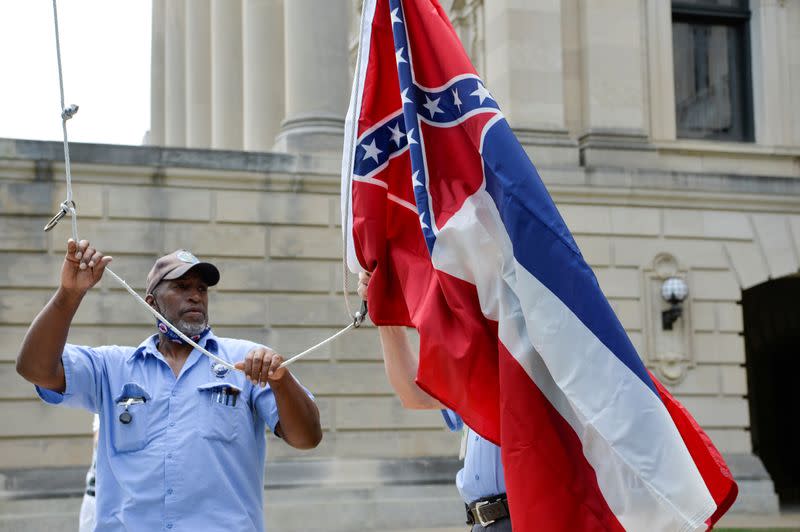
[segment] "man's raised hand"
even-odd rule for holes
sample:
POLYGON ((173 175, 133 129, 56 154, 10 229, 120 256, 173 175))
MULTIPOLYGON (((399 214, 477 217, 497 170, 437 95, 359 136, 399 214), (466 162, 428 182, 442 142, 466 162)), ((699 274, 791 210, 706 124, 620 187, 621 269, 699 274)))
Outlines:
POLYGON ((69 239, 67 243, 67 251, 61 274, 61 288, 72 294, 81 297, 100 280, 106 267, 111 262, 112 257, 104 255, 93 247, 86 239, 79 242, 69 239))

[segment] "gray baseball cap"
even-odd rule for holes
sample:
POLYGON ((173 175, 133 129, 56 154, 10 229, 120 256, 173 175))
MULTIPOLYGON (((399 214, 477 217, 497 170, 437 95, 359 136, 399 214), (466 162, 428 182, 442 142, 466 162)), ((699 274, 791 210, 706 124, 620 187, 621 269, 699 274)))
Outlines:
POLYGON ((195 269, 198 271, 208 286, 214 286, 219 282, 220 276, 219 270, 213 264, 206 262, 201 262, 197 257, 187 250, 180 249, 158 259, 148 274, 146 281, 146 294, 150 294, 161 281, 177 279, 182 276, 190 270, 195 269))

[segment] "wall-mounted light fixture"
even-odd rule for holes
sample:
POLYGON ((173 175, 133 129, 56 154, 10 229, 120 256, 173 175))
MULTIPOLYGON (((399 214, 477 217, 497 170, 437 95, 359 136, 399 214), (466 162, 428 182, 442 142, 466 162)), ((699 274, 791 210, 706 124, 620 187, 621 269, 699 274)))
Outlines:
POLYGON ((661 289, 661 294, 664 300, 671 304, 670 308, 662 311, 662 328, 665 330, 672 330, 674 322, 683 314, 682 303, 688 295, 688 287, 685 281, 679 277, 669 277, 663 283, 661 289))

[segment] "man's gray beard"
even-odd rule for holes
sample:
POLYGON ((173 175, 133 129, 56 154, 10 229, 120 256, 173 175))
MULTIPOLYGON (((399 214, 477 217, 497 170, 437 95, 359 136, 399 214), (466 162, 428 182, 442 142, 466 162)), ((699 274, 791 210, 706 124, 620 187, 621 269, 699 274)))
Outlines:
POLYGON ((180 331, 185 335, 190 337, 202 333, 205 329, 207 325, 206 321, 200 322, 189 322, 181 320, 175 324, 176 328, 180 331))

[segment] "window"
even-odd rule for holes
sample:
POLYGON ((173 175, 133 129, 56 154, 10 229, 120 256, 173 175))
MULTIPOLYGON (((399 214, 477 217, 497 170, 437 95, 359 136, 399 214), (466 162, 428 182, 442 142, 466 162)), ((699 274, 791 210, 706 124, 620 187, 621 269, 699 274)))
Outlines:
POLYGON ((672 2, 672 24, 677 136, 681 138, 712 139, 735 141, 753 141, 751 81, 749 55, 749 25, 750 15, 748 0, 682 0, 672 2))

